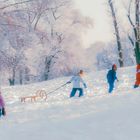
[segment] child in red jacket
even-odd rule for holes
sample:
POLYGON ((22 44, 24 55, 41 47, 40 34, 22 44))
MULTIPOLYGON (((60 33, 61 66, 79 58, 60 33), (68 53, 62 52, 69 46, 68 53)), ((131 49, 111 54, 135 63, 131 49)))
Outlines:
POLYGON ((136 77, 136 81, 134 87, 134 88, 138 88, 140 85, 140 64, 138 64, 137 67, 136 77))

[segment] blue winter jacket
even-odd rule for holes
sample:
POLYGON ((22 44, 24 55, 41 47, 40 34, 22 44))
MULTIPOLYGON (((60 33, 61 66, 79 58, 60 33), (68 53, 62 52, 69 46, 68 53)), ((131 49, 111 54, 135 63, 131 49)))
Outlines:
POLYGON ((107 79, 108 83, 114 83, 115 81, 116 79, 117 81, 116 71, 115 71, 112 69, 113 70, 109 70, 107 74, 107 79))

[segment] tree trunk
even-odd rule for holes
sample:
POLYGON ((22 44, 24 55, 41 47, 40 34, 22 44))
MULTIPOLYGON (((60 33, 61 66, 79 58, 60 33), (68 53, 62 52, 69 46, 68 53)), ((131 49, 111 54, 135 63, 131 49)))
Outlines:
POLYGON ((50 56, 51 57, 46 57, 45 62, 45 68, 44 79, 45 81, 49 79, 49 75, 51 66, 52 57, 50 56))
POLYGON ((9 82, 10 86, 14 86, 15 84, 15 69, 13 67, 12 74, 12 78, 9 79, 9 82))
POLYGON ((135 11, 136 25, 134 29, 135 35, 135 50, 136 60, 137 64, 140 64, 140 16, 139 18, 140 9, 139 4, 140 4, 139 0, 135 0, 135 11))
POLYGON ((118 48, 119 56, 119 61, 118 59, 121 68, 122 67, 124 66, 123 58, 122 47, 120 37, 119 29, 118 25, 115 11, 114 6, 112 0, 107 1, 109 2, 109 5, 110 7, 113 20, 113 21, 115 32, 116 39, 118 48))
POLYGON ((23 71, 21 69, 19 72, 19 80, 21 86, 23 83, 23 71))
POLYGON ((28 81, 29 83, 30 79, 29 73, 30 75, 30 70, 27 68, 25 68, 25 77, 24 78, 27 83, 28 81))

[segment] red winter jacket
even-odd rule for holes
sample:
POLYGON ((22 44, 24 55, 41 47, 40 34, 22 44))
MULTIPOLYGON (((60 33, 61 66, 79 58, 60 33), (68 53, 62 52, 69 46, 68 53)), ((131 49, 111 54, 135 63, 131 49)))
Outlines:
POLYGON ((140 84, 140 64, 138 64, 137 67, 136 77, 136 81, 135 85, 139 86, 140 84))

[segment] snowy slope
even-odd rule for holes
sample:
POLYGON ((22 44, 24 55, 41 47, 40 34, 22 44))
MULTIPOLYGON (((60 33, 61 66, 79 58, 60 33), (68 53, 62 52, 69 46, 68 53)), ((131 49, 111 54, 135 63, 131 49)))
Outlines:
POLYGON ((58 87, 62 84, 69 80, 69 77, 60 78, 55 80, 50 81, 26 86, 6 87, 2 87, 3 94, 7 103, 7 117, 1 118, 0 123, 0 140, 63 140, 140 140, 140 113, 139 109, 140 105, 140 89, 133 89, 133 85, 135 80, 135 69, 134 67, 119 69, 119 75, 118 75, 120 82, 116 84, 116 88, 115 92, 111 95, 107 94, 107 86, 105 77, 106 71, 88 73, 85 77, 85 81, 87 81, 88 88, 85 92, 85 96, 81 98, 76 97, 69 100, 69 93, 72 85, 69 85, 52 94, 48 95, 47 103, 40 100, 35 103, 28 102, 24 104, 19 102, 19 97, 34 94, 36 90, 40 89, 44 89, 48 92, 53 90, 58 87))

